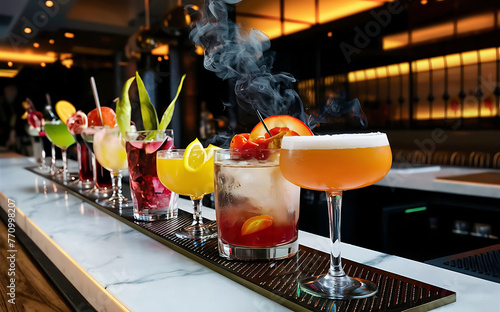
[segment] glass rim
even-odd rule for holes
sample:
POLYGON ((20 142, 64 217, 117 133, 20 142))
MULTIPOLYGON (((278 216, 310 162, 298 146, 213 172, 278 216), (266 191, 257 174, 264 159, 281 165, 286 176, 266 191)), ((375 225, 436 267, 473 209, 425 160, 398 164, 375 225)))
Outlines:
POLYGON ((156 157, 162 159, 168 159, 164 156, 166 155, 175 153, 178 155, 183 157, 184 153, 185 153, 186 149, 182 149, 172 148, 174 149, 161 150, 157 151, 156 157))

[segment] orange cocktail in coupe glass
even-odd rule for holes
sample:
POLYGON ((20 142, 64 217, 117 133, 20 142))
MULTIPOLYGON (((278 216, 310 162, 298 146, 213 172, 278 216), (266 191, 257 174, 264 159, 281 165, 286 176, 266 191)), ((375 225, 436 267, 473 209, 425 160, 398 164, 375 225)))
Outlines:
POLYGON ((338 299, 349 299, 364 298, 374 295, 377 291, 377 286, 372 282, 364 279, 348 277, 343 270, 341 261, 340 242, 340 215, 343 191, 360 188, 371 185, 382 179, 388 172, 392 163, 392 154, 386 134, 382 133, 363 133, 361 134, 347 134, 312 136, 302 136, 284 137, 280 157, 280 168, 285 178, 296 185, 307 189, 325 191, 327 196, 330 225, 330 237, 331 241, 330 266, 328 273, 322 275, 303 278, 299 283, 300 289, 312 295, 325 298, 338 299))

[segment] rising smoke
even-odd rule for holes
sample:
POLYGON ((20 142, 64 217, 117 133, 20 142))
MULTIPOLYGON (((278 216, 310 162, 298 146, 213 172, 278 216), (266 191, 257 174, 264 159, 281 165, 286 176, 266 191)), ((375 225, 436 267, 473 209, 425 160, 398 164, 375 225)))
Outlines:
MULTIPOLYGON (((310 116, 305 113, 301 99, 293 88, 293 84, 296 80, 293 76, 287 73, 272 73, 272 66, 274 59, 274 54, 269 51, 271 45, 268 37, 257 29, 244 30, 228 18, 228 6, 239 2, 242 0, 206 0, 202 14, 190 33, 190 38, 194 44, 204 48, 204 67, 213 72, 221 79, 234 81, 236 101, 242 109, 253 115, 258 109, 264 117, 275 115, 290 115, 299 119, 312 129, 320 122, 326 120, 325 114, 336 117, 346 114, 359 118, 361 108, 357 99, 349 102, 345 101, 337 101, 321 114, 316 116, 310 116)), ((366 126, 366 120, 360 120, 362 125, 366 126)))
POLYGON ((294 77, 286 73, 271 73, 274 58, 273 54, 269 53, 270 41, 268 37, 259 30, 253 29, 247 31, 239 27, 228 18, 227 4, 233 4, 240 1, 220 0, 206 0, 202 16, 197 22, 190 34, 190 38, 195 44, 205 48, 204 64, 205 68, 213 72, 223 80, 234 79, 236 100, 240 107, 250 113, 255 114, 255 110, 259 110, 264 117, 274 115, 285 114, 293 116, 308 124, 309 117, 304 112, 302 103, 298 95, 292 87, 295 81, 294 77))

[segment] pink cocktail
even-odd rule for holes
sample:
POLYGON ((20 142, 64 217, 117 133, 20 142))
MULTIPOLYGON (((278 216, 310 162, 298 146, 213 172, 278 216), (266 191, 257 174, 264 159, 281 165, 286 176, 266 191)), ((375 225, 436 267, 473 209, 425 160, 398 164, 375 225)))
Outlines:
POLYGON ((125 138, 129 172, 129 178, 130 188, 134 209, 134 217, 136 220, 149 221, 168 219, 177 217, 177 204, 178 194, 172 192, 161 183, 157 175, 156 158, 157 151, 162 150, 167 150, 173 148, 173 132, 170 128, 166 130, 155 130, 149 131, 127 132, 125 138))

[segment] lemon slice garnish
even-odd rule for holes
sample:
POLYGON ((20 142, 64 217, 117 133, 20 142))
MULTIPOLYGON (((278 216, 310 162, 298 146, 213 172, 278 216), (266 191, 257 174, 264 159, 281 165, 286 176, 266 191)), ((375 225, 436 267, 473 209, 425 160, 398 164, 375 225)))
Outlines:
POLYGON ((184 154, 183 159, 183 163, 186 170, 190 172, 195 172, 200 171, 203 165, 208 159, 207 155, 203 146, 198 139, 193 140, 187 147, 184 154))
POLYGON ((205 149, 205 151, 207 155, 207 160, 210 160, 214 155, 216 150, 222 149, 219 147, 215 146, 211 144, 205 149))
POLYGON ((67 101, 61 100, 62 101, 58 101, 55 105, 55 109, 57 114, 63 123, 67 124, 66 123, 69 117, 76 113, 76 109, 71 103, 67 101))

